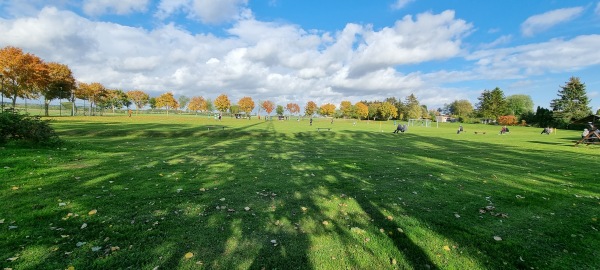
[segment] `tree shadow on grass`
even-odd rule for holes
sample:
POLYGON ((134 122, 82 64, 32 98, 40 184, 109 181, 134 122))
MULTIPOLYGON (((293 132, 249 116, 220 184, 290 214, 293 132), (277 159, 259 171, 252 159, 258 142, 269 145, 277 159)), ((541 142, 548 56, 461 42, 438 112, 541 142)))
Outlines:
MULTIPOLYGON (((63 267, 62 262, 81 268, 170 268, 191 269, 200 266, 217 269, 246 268, 256 269, 293 268, 303 269, 344 267, 351 268, 458 268, 465 267, 492 268, 555 267, 566 261, 566 256, 576 256, 583 266, 596 267, 596 252, 590 250, 594 236, 574 240, 572 235, 587 231, 596 201, 586 196, 598 196, 600 189, 594 179, 585 178, 587 161, 579 159, 580 153, 549 148, 544 151, 514 148, 499 144, 461 141, 413 134, 387 134, 357 131, 319 133, 315 131, 292 133, 278 132, 274 123, 261 121, 252 125, 207 133, 203 125, 142 124, 132 127, 125 124, 100 125, 93 130, 74 124, 62 126, 65 136, 79 136, 72 149, 64 151, 43 151, 43 161, 31 176, 25 169, 7 178, 24 185, 19 191, 2 193, 2 201, 10 202, 2 208, 1 217, 14 217, 21 230, 5 233, 7 241, 0 246, 4 262, 13 251, 36 245, 59 248, 25 268, 34 269, 42 264, 63 267), (583 221, 548 226, 552 219, 550 212, 564 219, 583 221), (495 207, 494 213, 508 213, 508 219, 479 211, 490 205, 495 207), (419 240, 419 230, 429 231, 433 236, 419 240), (33 211, 32 216, 10 214, 7 209, 18 212, 33 211), (534 250, 520 260, 518 250, 534 250), (448 256, 465 258, 446 265, 448 256), (493 240, 497 233, 506 240, 499 242, 493 240), (87 214, 91 209, 99 209, 95 217, 87 214), (573 212, 572 203, 579 204, 578 212, 573 212), (188 251, 195 255, 189 259, 183 258, 188 251), (80 217, 68 217, 68 213, 77 213, 80 217), (39 176, 49 180, 34 182, 39 176), (68 204, 58 207, 58 199, 68 204), (564 254, 563 249, 579 255, 564 254), (43 209, 34 209, 32 205, 41 205, 43 209), (101 247, 100 251, 90 251, 94 247, 101 247), (342 254, 331 254, 332 248, 342 254), (77 242, 87 242, 78 248, 77 242)), ((38 159, 32 152, 13 160, 38 159)))

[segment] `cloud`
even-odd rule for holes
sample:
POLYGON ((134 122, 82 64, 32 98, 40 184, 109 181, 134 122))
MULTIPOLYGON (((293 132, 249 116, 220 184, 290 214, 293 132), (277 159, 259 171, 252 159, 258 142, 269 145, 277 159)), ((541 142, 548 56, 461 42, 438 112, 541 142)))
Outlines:
POLYGON ((555 73, 567 71, 574 71, 600 64, 600 55, 597 54, 597 44, 600 44, 600 35, 582 35, 569 40, 555 39, 546 42, 501 49, 482 50, 473 53, 466 59, 476 61, 477 71, 485 77, 489 79, 518 79, 526 77, 528 75, 538 75, 547 72, 555 73))
POLYGON ((538 33, 548 29, 558 24, 569 21, 575 18, 580 15, 584 11, 583 7, 574 7, 572 8, 566 8, 549 11, 545 13, 532 16, 528 18, 522 23, 521 27, 521 31, 524 36, 532 36, 538 33))
POLYGON ((510 35, 503 35, 492 42, 490 43, 485 43, 480 45, 480 48, 485 49, 487 49, 495 47, 499 45, 507 44, 508 43, 512 40, 512 36, 510 35))
POLYGON ((396 2, 391 5, 391 8, 394 10, 398 10, 404 8, 404 7, 412 2, 416 1, 414 0, 396 0, 396 2))
POLYGON ((83 11, 88 15, 96 16, 101 15, 108 13, 112 13, 122 15, 128 14, 136 12, 143 12, 147 10, 150 0, 126 0, 128 1, 120 0, 85 0, 83 3, 83 11))
POLYGON ((446 59, 457 56, 461 51, 461 38, 469 34, 472 29, 472 25, 462 20, 454 19, 454 11, 447 10, 439 14, 424 13, 417 16, 415 21, 411 16, 406 16, 401 20, 396 22, 394 27, 386 27, 379 31, 365 30, 363 34, 363 41, 356 51, 351 68, 351 76, 360 75, 385 67, 410 64, 415 64, 429 61, 446 59))
POLYGON ((189 17, 207 24, 216 24, 244 18, 252 17, 250 10, 246 8, 249 0, 161 0, 158 6, 155 16, 161 19, 164 19, 179 12, 183 12, 189 17))

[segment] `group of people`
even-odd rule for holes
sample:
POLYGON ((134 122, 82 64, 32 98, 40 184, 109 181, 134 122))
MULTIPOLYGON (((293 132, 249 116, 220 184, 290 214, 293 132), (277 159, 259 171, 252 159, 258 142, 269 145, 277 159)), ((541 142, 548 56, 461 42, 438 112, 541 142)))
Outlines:
POLYGON ((507 126, 503 126, 501 129, 500 134, 503 135, 510 132, 507 126))

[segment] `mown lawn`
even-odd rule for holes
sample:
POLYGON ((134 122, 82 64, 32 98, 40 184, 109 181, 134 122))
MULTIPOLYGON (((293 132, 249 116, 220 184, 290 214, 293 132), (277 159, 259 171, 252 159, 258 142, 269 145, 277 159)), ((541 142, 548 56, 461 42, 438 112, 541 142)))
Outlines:
POLYGON ((499 126, 465 125, 465 133, 456 134, 457 124, 442 124, 438 127, 409 127, 408 133, 393 135, 393 122, 372 122, 317 119, 310 127, 307 120, 272 121, 224 119, 220 122, 207 117, 171 115, 140 116, 59 117, 52 123, 66 143, 60 147, 34 148, 10 144, 0 150, 0 267, 17 269, 252 269, 600 269, 600 167, 600 146, 572 147, 580 132, 559 130, 555 135, 541 135, 538 128, 512 127, 509 135, 498 135, 499 126), (332 127, 331 131, 317 132, 317 127, 332 127))

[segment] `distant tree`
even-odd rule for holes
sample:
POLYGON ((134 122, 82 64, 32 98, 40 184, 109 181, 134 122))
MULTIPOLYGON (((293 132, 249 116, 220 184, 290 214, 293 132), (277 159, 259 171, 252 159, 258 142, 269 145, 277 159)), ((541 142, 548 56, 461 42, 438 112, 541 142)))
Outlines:
POLYGON ((407 112, 407 117, 410 119, 414 119, 421 118, 423 114, 423 112, 418 100, 414 94, 411 94, 411 95, 407 97, 404 103, 407 109, 406 114, 407 112))
POLYGON ((0 49, 0 71, 2 75, 3 81, 8 82, 3 89, 3 95, 11 99, 13 109, 16 107, 16 98, 32 99, 38 97, 41 90, 47 87, 48 79, 48 66, 38 57, 29 53, 25 53, 19 48, 9 46, 0 49))
POLYGON ((600 115, 600 110, 599 108, 596 112, 596 115, 600 115))
POLYGON ((316 103, 312 101, 308 101, 305 107, 305 115, 307 116, 311 116, 315 114, 318 108, 317 104, 316 103))
POLYGON ((231 105, 229 109, 230 113, 233 114, 237 114, 240 112, 240 108, 239 105, 231 105))
POLYGON ((178 102, 180 110, 183 111, 186 107, 190 101, 190 98, 184 95, 182 95, 178 98, 179 104, 178 102))
POLYGON ((369 109, 368 106, 361 102, 359 102, 355 104, 356 115, 357 115, 360 121, 360 118, 365 118, 367 117, 369 113, 369 109))
POLYGON ((231 105, 231 103, 227 95, 223 94, 221 94, 216 99, 215 98, 214 105, 218 111, 223 112, 223 113, 227 111, 231 105))
POLYGON ((242 97, 238 102, 238 106, 239 106, 241 111, 245 112, 248 117, 250 117, 251 112, 253 111, 255 107, 255 103, 251 97, 242 97))
POLYGON ((473 107, 471 103, 467 100, 457 100, 449 104, 448 111, 453 115, 459 118, 461 121, 472 114, 473 112, 473 107))
POLYGON ((137 114, 139 110, 148 104, 150 99, 148 94, 140 90, 131 90, 126 93, 128 98, 135 104, 136 108, 136 114, 137 114))
POLYGON ((75 96, 78 98, 89 101, 89 115, 93 115, 93 109, 94 105, 97 105, 97 102, 102 99, 106 92, 106 89, 101 83, 95 82, 89 84, 80 82, 75 92, 75 96))
POLYGON ((72 93, 76 86, 74 78, 71 69, 66 65, 53 62, 47 64, 48 70, 48 80, 47 87, 41 90, 44 97, 45 103, 45 115, 48 116, 49 114, 49 104, 51 100, 59 98, 60 99, 67 99, 71 98, 72 93))
POLYGON ((392 104, 388 102, 383 102, 379 108, 378 107, 379 114, 382 118, 388 120, 392 118, 397 117, 397 108, 392 104))
POLYGON ((508 113, 517 116, 519 116, 525 113, 533 112, 533 108, 534 104, 530 96, 529 95, 517 94, 518 95, 513 95, 506 97, 506 101, 508 110, 508 113))
POLYGON ((379 107, 381 106, 381 102, 373 102, 368 104, 368 118, 371 119, 371 117, 374 121, 379 115, 379 107))
POLYGON ((121 90, 117 89, 106 89, 105 94, 98 100, 102 107, 110 107, 112 111, 112 113, 115 113, 115 109, 119 109, 125 106, 126 106, 128 99, 127 95, 121 90))
POLYGON ((586 88, 584 83, 582 83, 578 77, 571 77, 569 81, 558 91, 558 98, 551 101, 551 105, 555 119, 564 126, 574 120, 588 116, 592 112, 589 106, 589 100, 586 93, 586 88))
POLYGON ((300 111, 300 106, 298 104, 294 103, 288 103, 286 106, 286 110, 291 114, 293 115, 299 113, 300 111))
POLYGON ((188 105, 188 108, 189 110, 197 113, 198 111, 202 112, 207 110, 207 103, 205 99, 203 97, 199 96, 200 97, 192 97, 188 105))
POLYGON ((267 114, 268 116, 275 108, 275 104, 271 101, 267 100, 262 102, 261 106, 265 111, 267 114))
POLYGON ((284 107, 281 105, 277 105, 276 110, 276 114, 280 116, 283 116, 284 112, 284 107))
POLYGON ((154 97, 152 97, 148 99, 148 103, 151 109, 153 110, 157 108, 156 103, 156 98, 154 97))
POLYGON ((319 108, 318 113, 323 116, 333 116, 333 115, 335 112, 335 105, 330 103, 326 103, 328 104, 321 105, 319 108))
POLYGON ((536 110, 535 117, 532 123, 536 124, 539 127, 547 127, 554 126, 554 120, 553 111, 550 110, 542 107, 538 106, 536 110))
POLYGON ((503 91, 497 87, 491 91, 485 89, 479 98, 479 102, 477 108, 480 115, 485 118, 497 120, 499 116, 506 114, 507 110, 507 105, 505 97, 503 91))
POLYGON ((340 109, 341 113, 344 118, 349 117, 351 117, 353 110, 353 109, 352 105, 350 101, 342 101, 340 105, 340 109))
POLYGON ((206 99, 206 107, 208 112, 213 112, 215 110, 214 103, 211 99, 206 99))
POLYGON ((178 107, 178 103, 171 92, 167 92, 156 98, 156 107, 159 108, 166 108, 167 114, 168 116, 169 110, 170 109, 175 109, 178 107))

